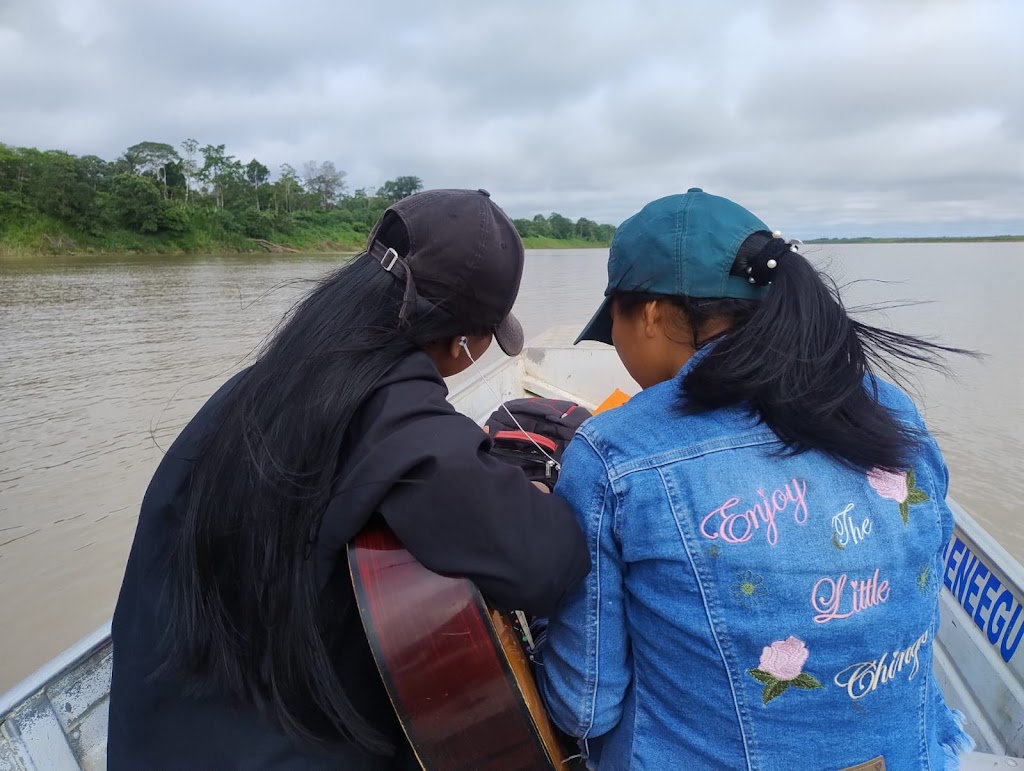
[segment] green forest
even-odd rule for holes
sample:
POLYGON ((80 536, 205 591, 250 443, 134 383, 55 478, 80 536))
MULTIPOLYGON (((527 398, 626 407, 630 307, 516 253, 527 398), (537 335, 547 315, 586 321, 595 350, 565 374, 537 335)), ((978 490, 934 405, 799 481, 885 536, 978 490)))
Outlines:
MULTIPOLYGON (((226 145, 203 145, 191 138, 177 146, 156 142, 140 142, 110 162, 94 155, 78 156, 66 152, 0 145, 0 255, 139 252, 146 253, 248 251, 351 251, 361 249, 374 222, 390 203, 424 188, 418 176, 402 176, 384 182, 378 189, 347 190, 346 173, 329 161, 308 161, 299 168, 284 163, 275 173, 255 158, 246 163, 227 153, 226 145)), ((608 246, 615 228, 583 218, 574 221, 557 213, 514 220, 527 248, 608 246)))

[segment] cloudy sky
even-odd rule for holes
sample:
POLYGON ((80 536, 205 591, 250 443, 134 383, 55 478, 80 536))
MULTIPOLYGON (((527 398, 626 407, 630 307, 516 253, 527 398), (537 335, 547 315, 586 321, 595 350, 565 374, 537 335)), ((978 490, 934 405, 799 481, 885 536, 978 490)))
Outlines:
POLYGON ((270 167, 328 159, 347 171, 350 190, 403 174, 420 175, 428 186, 486 187, 514 217, 554 211, 616 224, 650 199, 694 186, 734 198, 792 236, 1024 233, 1024 2, 1020 0, 635 0, 435 0, 0 0, 0 142, 115 157, 137 141, 223 143, 244 162, 255 156, 270 167))

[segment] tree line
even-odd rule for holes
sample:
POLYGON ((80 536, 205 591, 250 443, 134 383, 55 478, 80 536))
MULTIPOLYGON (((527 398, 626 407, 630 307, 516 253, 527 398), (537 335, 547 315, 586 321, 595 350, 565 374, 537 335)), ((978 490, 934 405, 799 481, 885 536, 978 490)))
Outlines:
MULTIPOLYGON (((286 162, 274 173, 255 157, 246 163, 228 153, 225 144, 201 144, 190 137, 178 146, 148 141, 133 145, 112 162, 93 155, 78 156, 62 151, 0 145, 0 244, 31 249, 97 248, 110 250, 252 248, 253 241, 288 244, 298 248, 359 248, 380 214, 392 203, 424 188, 418 176, 401 176, 387 181, 375 190, 362 188, 349 192, 345 173, 331 161, 308 161, 297 168, 286 162)), ((557 213, 514 221, 524 241, 558 241, 607 246, 615 228, 584 218, 574 221, 557 213)))

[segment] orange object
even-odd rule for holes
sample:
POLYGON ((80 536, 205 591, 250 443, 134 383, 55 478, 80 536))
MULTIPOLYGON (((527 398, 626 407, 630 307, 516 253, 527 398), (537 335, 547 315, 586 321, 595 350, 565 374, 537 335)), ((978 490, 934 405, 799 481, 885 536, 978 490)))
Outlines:
POLYGON ((618 407, 626 403, 630 397, 619 389, 615 389, 615 391, 604 400, 596 409, 593 414, 597 415, 601 413, 618 407))

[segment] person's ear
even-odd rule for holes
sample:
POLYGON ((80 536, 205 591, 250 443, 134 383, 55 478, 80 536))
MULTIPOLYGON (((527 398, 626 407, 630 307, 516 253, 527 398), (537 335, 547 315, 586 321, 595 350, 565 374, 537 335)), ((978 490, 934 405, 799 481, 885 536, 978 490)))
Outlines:
POLYGON ((653 338, 657 336, 662 326, 663 316, 661 302, 657 300, 653 300, 644 304, 642 311, 642 318, 644 334, 649 338, 653 338))
POLYGON ((468 344, 465 335, 451 338, 448 348, 448 352, 452 359, 458 359, 464 352, 463 347, 468 344))

